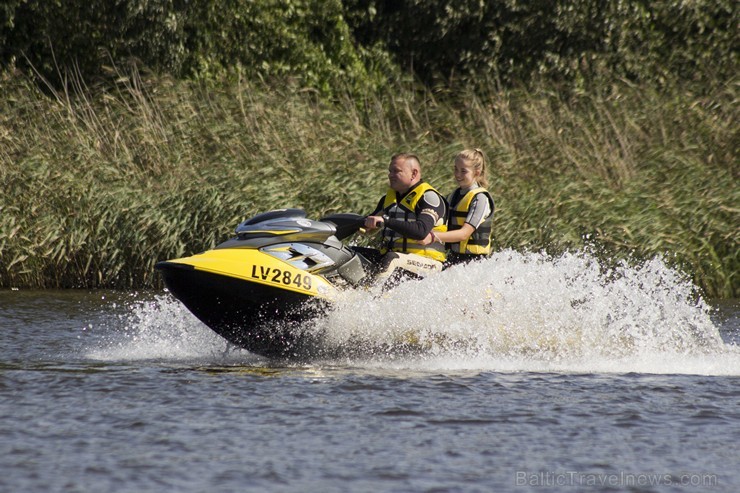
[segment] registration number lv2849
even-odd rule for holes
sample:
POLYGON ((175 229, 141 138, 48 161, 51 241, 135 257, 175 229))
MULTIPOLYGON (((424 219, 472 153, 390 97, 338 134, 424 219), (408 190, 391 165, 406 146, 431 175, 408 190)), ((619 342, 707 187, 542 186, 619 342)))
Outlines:
POLYGON ((290 271, 263 266, 252 265, 251 273, 251 277, 265 281, 282 284, 288 286, 288 285, 307 290, 312 289, 312 280, 309 274, 294 273, 290 271))

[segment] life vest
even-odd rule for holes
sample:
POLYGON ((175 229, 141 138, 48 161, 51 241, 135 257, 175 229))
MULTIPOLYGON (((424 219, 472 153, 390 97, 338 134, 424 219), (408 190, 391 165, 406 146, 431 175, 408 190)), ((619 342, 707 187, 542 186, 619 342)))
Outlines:
MULTIPOLYGON (((470 206, 475 196, 482 193, 488 199, 491 210, 490 215, 479 225, 468 239, 457 243, 448 244, 452 252, 467 254, 487 255, 491 253, 491 236, 494 212, 495 205, 493 199, 488 191, 485 188, 479 187, 470 190, 458 201, 450 204, 451 209, 448 225, 448 230, 453 231, 462 228, 469 211, 470 206)), ((454 201, 459 195, 459 188, 452 199, 454 201)))
MULTIPOLYGON (((412 253, 424 256, 443 262, 446 258, 446 253, 444 245, 437 242, 427 245, 422 245, 419 241, 404 237, 385 226, 382 233, 383 240, 380 252, 384 254, 390 251, 405 253, 412 253)), ((389 188, 383 203, 383 212, 391 218, 407 222, 416 221, 416 215, 415 210, 416 206, 426 192, 430 190, 438 193, 431 185, 422 182, 409 192, 398 202, 396 198, 396 192, 389 188)), ((443 232, 448 229, 442 216, 431 230, 435 232, 443 232)), ((440 198, 444 203, 444 199, 440 194, 440 198)))

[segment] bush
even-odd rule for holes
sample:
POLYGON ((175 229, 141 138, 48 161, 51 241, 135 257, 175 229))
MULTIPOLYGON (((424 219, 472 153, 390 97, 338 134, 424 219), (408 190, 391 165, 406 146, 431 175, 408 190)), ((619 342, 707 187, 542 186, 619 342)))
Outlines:
POLYGON ((104 68, 134 59, 148 69, 178 77, 217 78, 225 73, 238 71, 250 78, 278 79, 284 81, 288 75, 295 79, 299 87, 311 87, 325 94, 346 90, 367 90, 382 79, 367 73, 362 59, 371 52, 357 51, 352 43, 352 37, 342 15, 342 6, 339 0, 267 0, 259 2, 232 0, 183 2, 176 0, 126 0, 114 2, 90 2, 82 0, 31 2, 17 0, 5 5, 0 12, 2 24, 0 35, 4 48, 0 58, 0 64, 38 74, 59 88, 72 72, 88 82, 116 74, 104 68))
POLYGON ((9 0, 0 9, 0 66, 36 71, 59 87, 69 72, 78 72, 87 82, 103 76, 103 67, 133 58, 148 68, 174 77, 216 77, 236 71, 251 79, 294 80, 296 86, 335 95, 350 89, 355 95, 374 91, 388 79, 397 79, 399 71, 389 61, 389 53, 404 71, 419 77, 427 86, 476 84, 492 80, 509 85, 545 78, 579 83, 597 78, 623 78, 636 82, 664 83, 676 80, 694 80, 699 88, 706 82, 731 79, 737 75, 737 28, 740 18, 733 0, 659 0, 651 2, 632 2, 592 0, 554 0, 481 2, 477 0, 267 0, 246 2, 238 0, 122 0, 114 2, 91 2, 80 0, 33 2, 9 0))
POLYGON ((348 21, 359 43, 365 46, 380 45, 389 51, 403 68, 414 71, 428 85, 456 80, 467 84, 494 79, 510 84, 541 78, 576 81, 598 77, 619 78, 652 83, 677 79, 703 82, 735 77, 737 70, 737 40, 738 10, 733 0, 662 0, 647 2, 629 2, 593 0, 557 0, 480 2, 475 0, 346 0, 348 21))

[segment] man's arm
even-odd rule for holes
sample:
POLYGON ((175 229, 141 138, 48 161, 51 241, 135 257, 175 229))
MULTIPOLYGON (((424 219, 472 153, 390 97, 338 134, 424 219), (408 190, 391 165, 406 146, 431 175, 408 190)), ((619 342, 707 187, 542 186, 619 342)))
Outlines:
POLYGON ((364 225, 366 231, 371 232, 382 226, 383 222, 382 218, 378 215, 382 213, 384 201, 384 197, 379 200, 379 201, 374 211, 366 217, 364 225))
POLYGON ((418 216, 416 221, 407 222, 392 218, 390 218, 385 222, 389 228, 403 236, 415 240, 421 240, 427 236, 434 226, 435 220, 432 216, 426 213, 423 213, 418 216))

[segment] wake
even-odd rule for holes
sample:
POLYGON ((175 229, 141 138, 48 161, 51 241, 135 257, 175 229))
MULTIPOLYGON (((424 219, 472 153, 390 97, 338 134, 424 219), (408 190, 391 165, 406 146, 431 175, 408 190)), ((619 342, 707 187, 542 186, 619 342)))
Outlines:
MULTIPOLYGON (((322 333, 328 354, 341 354, 345 356, 314 361, 310 364, 431 371, 452 370, 578 372, 740 375, 740 347, 724 342, 711 317, 712 309, 698 294, 692 283, 658 258, 634 266, 624 262, 608 269, 587 252, 567 253, 555 258, 542 253, 502 251, 483 261, 453 268, 422 281, 407 281, 387 294, 372 290, 347 291, 324 316, 303 329, 322 333)), ((266 360, 229 345, 166 293, 151 300, 132 303, 126 313, 111 320, 107 338, 87 353, 88 358, 104 360, 145 360, 199 362, 207 364, 265 364, 266 360)))
POLYGON ((427 363, 446 365, 455 368, 475 367, 505 371, 557 371, 740 374, 740 353, 736 346, 726 344, 711 319, 711 309, 698 295, 694 285, 658 258, 633 267, 624 262, 612 268, 605 268, 589 253, 569 253, 553 258, 545 254, 502 251, 484 261, 452 268, 424 281, 403 283, 389 295, 377 297, 377 293, 350 292, 321 323, 332 345, 359 344, 382 340, 388 344, 409 339, 426 350, 427 363))

